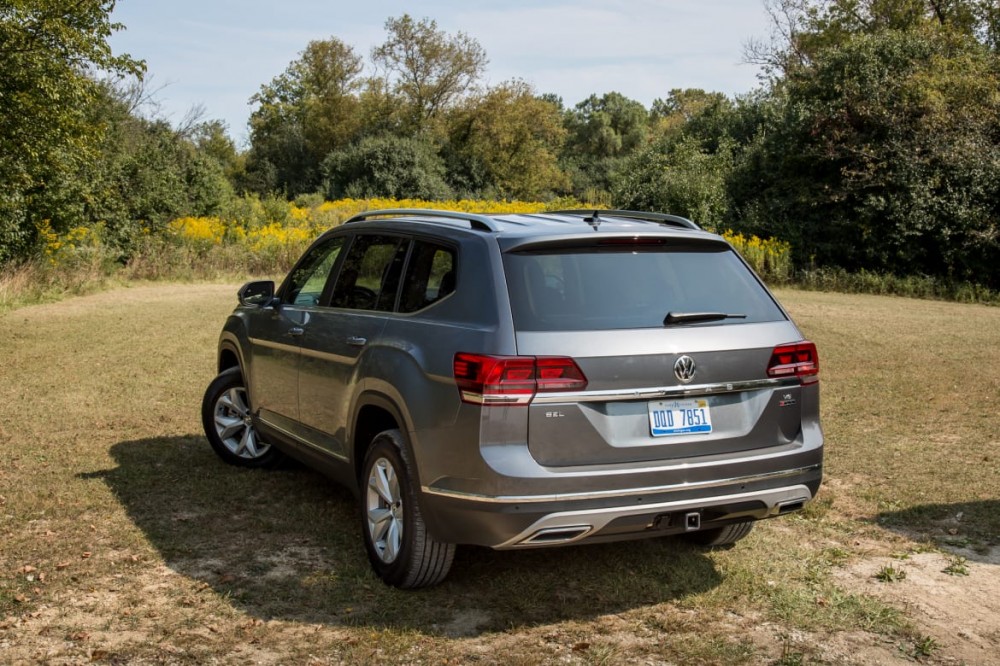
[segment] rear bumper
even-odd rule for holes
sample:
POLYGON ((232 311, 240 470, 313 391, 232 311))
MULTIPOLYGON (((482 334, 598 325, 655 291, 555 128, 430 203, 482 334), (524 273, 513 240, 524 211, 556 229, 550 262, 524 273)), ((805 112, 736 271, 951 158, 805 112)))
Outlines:
POLYGON ((481 495, 424 487, 422 495, 425 517, 432 517, 430 526, 437 539, 447 542, 475 544, 500 549, 526 548, 649 537, 709 528, 736 521, 764 519, 800 509, 815 496, 821 481, 822 465, 818 462, 803 467, 701 482, 616 490, 563 493, 556 495, 481 495))

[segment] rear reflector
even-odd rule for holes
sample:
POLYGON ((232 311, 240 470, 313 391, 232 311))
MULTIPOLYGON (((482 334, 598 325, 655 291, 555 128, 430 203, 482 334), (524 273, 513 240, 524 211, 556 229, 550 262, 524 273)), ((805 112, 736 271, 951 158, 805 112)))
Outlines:
POLYGON ((586 378, 572 357, 493 356, 458 352, 455 356, 453 367, 454 375, 462 400, 468 403, 486 405, 528 405, 535 393, 584 390, 588 384, 586 378))
POLYGON ((817 348, 814 343, 806 341, 798 343, 780 345, 774 348, 767 369, 768 376, 777 378, 793 376, 801 379, 803 385, 817 383, 819 367, 817 348))

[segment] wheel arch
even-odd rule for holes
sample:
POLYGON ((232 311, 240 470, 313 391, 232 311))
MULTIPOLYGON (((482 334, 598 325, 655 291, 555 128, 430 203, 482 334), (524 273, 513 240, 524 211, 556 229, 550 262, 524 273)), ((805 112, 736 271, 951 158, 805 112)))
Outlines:
POLYGON ((221 373, 234 367, 239 367, 242 372, 243 364, 236 346, 227 342, 223 342, 220 346, 218 354, 217 371, 221 373))
POLYGON ((407 449, 408 458, 414 462, 412 473, 419 477, 410 435, 412 431, 410 423, 396 403, 389 397, 381 393, 370 391, 360 395, 357 401, 350 430, 351 436, 350 442, 351 462, 355 477, 360 480, 361 469, 368 447, 375 436, 380 432, 391 429, 399 429, 403 435, 403 444, 407 449))
POLYGON ((243 348, 238 337, 228 330, 224 330, 219 339, 217 355, 217 372, 221 373, 234 367, 239 367, 248 388, 250 384, 250 369, 244 356, 243 348))

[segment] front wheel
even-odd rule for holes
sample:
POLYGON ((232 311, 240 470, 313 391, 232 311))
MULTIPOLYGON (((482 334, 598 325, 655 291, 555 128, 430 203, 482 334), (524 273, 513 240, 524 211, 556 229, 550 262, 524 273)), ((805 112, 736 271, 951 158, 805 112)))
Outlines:
POLYGON ((386 584, 405 589, 435 585, 446 577, 453 560, 455 545, 436 541, 427 531, 418 505, 412 469, 401 431, 393 429, 378 434, 371 443, 362 468, 362 527, 366 549, 373 569, 386 584))
POLYGON ((283 455, 261 439, 254 425, 247 389, 240 368, 234 367, 222 372, 210 383, 203 398, 202 409, 203 428, 213 449, 220 458, 229 464, 246 467, 268 467, 276 465, 283 460, 283 455))

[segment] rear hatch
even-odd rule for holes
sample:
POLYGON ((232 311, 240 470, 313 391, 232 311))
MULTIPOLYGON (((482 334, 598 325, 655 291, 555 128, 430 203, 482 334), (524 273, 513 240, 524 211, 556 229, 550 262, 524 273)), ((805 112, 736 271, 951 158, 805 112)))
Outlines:
POLYGON ((504 260, 519 356, 572 358, 586 380, 559 390, 537 392, 529 404, 528 445, 534 459, 546 466, 580 466, 704 457, 793 445, 802 433, 801 385, 815 379, 815 348, 801 342, 801 334, 748 267, 725 242, 711 235, 692 235, 640 237, 602 237, 525 243, 506 250, 504 260))

